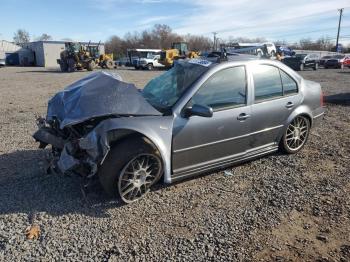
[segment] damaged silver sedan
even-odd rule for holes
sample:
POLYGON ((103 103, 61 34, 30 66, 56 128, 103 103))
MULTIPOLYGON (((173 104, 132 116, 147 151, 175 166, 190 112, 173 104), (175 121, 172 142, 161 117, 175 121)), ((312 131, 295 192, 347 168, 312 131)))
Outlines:
POLYGON ((43 149, 50 144, 52 149, 51 168, 62 173, 75 173, 91 179, 96 174, 106 192, 112 195, 118 195, 123 201, 128 203, 139 199, 156 183, 162 178, 165 183, 169 183, 261 156, 281 149, 288 153, 297 153, 307 141, 311 127, 322 118, 324 112, 321 87, 318 83, 305 80, 295 72, 280 62, 239 57, 221 63, 195 59, 179 62, 170 70, 152 80, 140 91, 132 84, 123 82, 119 76, 101 72, 94 73, 74 83, 55 95, 49 102, 46 118, 38 120, 39 130, 33 135, 43 149))

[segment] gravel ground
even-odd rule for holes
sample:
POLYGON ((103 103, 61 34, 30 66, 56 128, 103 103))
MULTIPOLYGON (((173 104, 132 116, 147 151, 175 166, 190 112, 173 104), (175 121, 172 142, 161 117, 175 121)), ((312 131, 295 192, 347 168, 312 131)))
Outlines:
MULTIPOLYGON (((38 149, 30 135, 36 130, 35 115, 44 115, 48 98, 68 84, 82 77, 86 72, 66 74, 40 68, 0 68, 0 261, 126 261, 156 261, 173 260, 220 261, 350 261, 350 70, 323 70, 302 72, 304 78, 321 82, 327 101, 327 113, 321 126, 314 129, 305 148, 296 155, 275 154, 228 169, 233 175, 225 175, 223 171, 166 187, 161 185, 139 202, 124 206, 105 195, 97 182, 84 191, 79 178, 44 174, 41 170, 44 151, 38 149), (29 225, 39 225, 41 234, 38 240, 26 240, 25 231, 29 225)), ((117 70, 125 80, 133 82, 140 87, 160 72, 152 72, 128 70, 117 70)))

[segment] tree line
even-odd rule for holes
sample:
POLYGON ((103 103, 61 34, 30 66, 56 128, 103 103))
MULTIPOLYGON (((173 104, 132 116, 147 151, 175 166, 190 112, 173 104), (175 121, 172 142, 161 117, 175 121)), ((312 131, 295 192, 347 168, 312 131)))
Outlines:
MULTIPOLYGON (((183 41, 188 43, 189 50, 196 51, 208 51, 213 49, 214 43, 212 39, 208 37, 200 35, 193 35, 189 34, 185 35, 180 35, 174 32, 170 26, 163 24, 155 24, 151 29, 126 33, 124 37, 120 37, 116 35, 110 36, 105 42, 105 49, 106 53, 113 53, 115 58, 126 57, 127 49, 138 48, 166 49, 171 48, 171 43, 183 41)), ((310 38, 304 38, 294 43, 288 43, 283 40, 278 40, 274 42, 277 45, 286 45, 294 49, 327 51, 334 51, 335 47, 333 41, 326 37, 321 37, 315 41, 310 38)), ((267 42, 267 39, 263 37, 252 38, 242 37, 230 37, 226 39, 218 38, 215 44, 217 48, 222 44, 228 44, 237 42, 258 43, 267 42)), ((13 39, 14 43, 21 45, 31 41, 31 36, 25 29, 18 29, 15 33, 13 39)), ((38 37, 33 37, 33 40, 38 41, 52 40, 51 35, 44 33, 38 37)), ((345 48, 343 48, 343 52, 350 52, 350 44, 345 48)), ((65 41, 73 41, 68 38, 64 38, 65 41)))
POLYGON ((188 43, 189 50, 196 51, 210 50, 213 46, 213 43, 211 39, 205 36, 193 35, 188 34, 183 36, 173 32, 170 26, 162 24, 155 24, 152 29, 139 32, 128 33, 122 38, 116 35, 109 37, 105 43, 105 47, 106 53, 113 53, 117 57, 121 57, 126 55, 127 49, 138 48, 163 49, 171 48, 171 44, 174 42, 178 42, 183 41, 188 43))

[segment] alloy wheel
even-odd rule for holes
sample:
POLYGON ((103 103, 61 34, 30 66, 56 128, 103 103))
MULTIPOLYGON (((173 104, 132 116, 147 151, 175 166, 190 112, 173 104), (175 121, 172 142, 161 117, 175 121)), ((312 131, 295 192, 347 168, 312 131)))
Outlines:
POLYGON ((289 125, 286 131, 285 139, 286 141, 286 146, 292 151, 298 151, 305 143, 307 139, 309 130, 309 125, 306 118, 302 117, 296 117, 289 125))
POLYGON ((133 202, 139 199, 150 190, 150 187, 158 181, 160 177, 162 169, 161 166, 161 161, 159 157, 152 154, 140 154, 127 163, 121 172, 118 182, 118 191, 120 196, 124 202, 129 203, 133 202))

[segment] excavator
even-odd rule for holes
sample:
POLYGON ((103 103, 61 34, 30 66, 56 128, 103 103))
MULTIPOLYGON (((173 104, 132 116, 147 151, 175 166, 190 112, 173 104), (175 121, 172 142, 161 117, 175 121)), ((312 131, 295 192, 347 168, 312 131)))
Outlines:
POLYGON ((162 51, 160 55, 159 63, 163 64, 166 68, 169 68, 173 66, 175 60, 189 58, 195 58, 199 57, 199 56, 198 52, 192 51, 188 51, 188 44, 185 42, 175 42, 171 44, 171 49, 167 49, 162 51))

